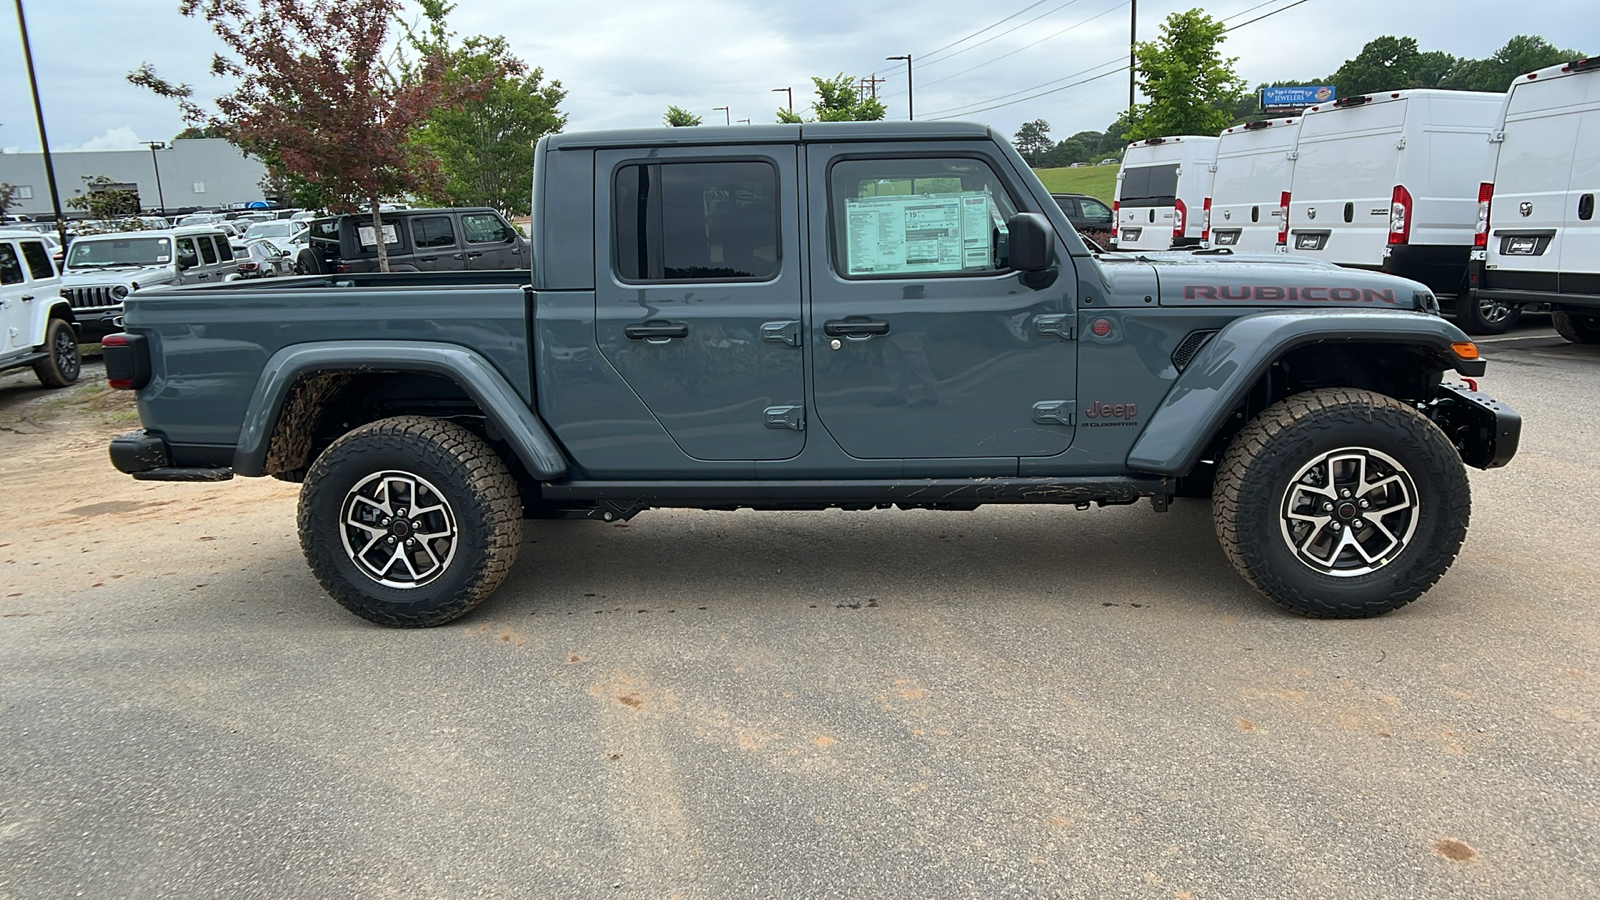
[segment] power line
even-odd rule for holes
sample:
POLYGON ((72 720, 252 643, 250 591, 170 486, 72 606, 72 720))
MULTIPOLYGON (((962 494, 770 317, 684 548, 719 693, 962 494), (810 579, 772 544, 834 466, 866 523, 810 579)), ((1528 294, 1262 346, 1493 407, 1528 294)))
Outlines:
POLYGON ((1224 18, 1221 21, 1225 22, 1247 14, 1253 11, 1280 1, 1281 0, 1264 0, 1264 1, 1246 9, 1224 18))
POLYGON ((1091 17, 1031 43, 1015 49, 965 70, 930 81, 923 83, 925 87, 944 82, 976 70, 1038 45, 1089 23, 1128 5, 1128 0, 1123 0, 1115 5, 1091 17))
MULTIPOLYGON (((923 57, 933 56, 947 49, 986 32, 1042 4, 1048 0, 1037 0, 1022 9, 986 27, 965 36, 932 51, 922 54, 923 57)), ((1269 2, 1276 2, 1276 0, 1269 0, 1269 2)))
POLYGON ((1225 34, 1285 11, 1289 9, 1307 2, 1307 0, 1296 0, 1288 5, 1269 12, 1257 17, 1230 27, 1224 31, 1225 34))
POLYGON ((924 66, 946 61, 954 57, 1000 38, 1018 29, 1038 21, 1068 6, 1074 5, 1082 0, 1069 0, 1033 18, 1005 30, 988 38, 955 51, 941 58, 925 62, 924 66))

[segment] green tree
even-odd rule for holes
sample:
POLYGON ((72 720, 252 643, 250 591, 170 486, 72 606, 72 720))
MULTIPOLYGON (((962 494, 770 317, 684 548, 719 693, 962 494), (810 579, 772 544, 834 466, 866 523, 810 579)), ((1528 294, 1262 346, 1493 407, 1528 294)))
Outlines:
POLYGON ((140 211, 138 193, 121 187, 106 175, 80 176, 84 184, 80 192, 65 201, 68 207, 86 211, 92 219, 111 220, 129 216, 136 216, 140 211))
POLYGON ((1559 49, 1541 37, 1526 35, 1516 35, 1490 57, 1482 60, 1464 60, 1439 86, 1462 90, 1504 92, 1518 76, 1555 64, 1581 58, 1585 55, 1579 51, 1559 49))
POLYGON ((1061 141, 1039 156, 1037 162, 1030 161, 1030 165, 1039 168, 1055 168, 1088 161, 1091 152, 1082 141, 1072 138, 1061 141))
POLYGON ((1030 166, 1037 166, 1041 158, 1052 149, 1053 145, 1049 135, 1050 124, 1041 118, 1023 124, 1013 138, 1013 146, 1030 166))
POLYGON ((217 138, 227 139, 231 137, 233 131, 224 125, 215 124, 202 127, 191 126, 186 127, 174 136, 173 140, 188 139, 217 138))
POLYGON ((1414 38, 1385 35, 1369 41, 1355 57, 1344 62, 1331 78, 1341 98, 1385 91, 1439 87, 1463 61, 1443 51, 1422 52, 1414 38))
MULTIPOLYGON (((841 73, 829 79, 812 76, 812 80, 816 89, 817 99, 810 104, 814 117, 811 121, 875 121, 885 118, 886 109, 880 101, 866 93, 860 86, 854 76, 841 73)), ((778 109, 776 119, 779 123, 794 124, 807 121, 798 114, 785 109, 778 109)))
POLYGON ((672 127, 690 127, 702 125, 702 117, 678 106, 673 105, 668 107, 664 117, 665 124, 672 127))
MULTIPOLYGON (((425 0, 421 3, 427 26, 422 32, 407 26, 407 44, 424 59, 443 59, 443 81, 447 86, 461 84, 483 86, 459 105, 437 108, 421 122, 411 141, 437 157, 444 179, 423 192, 428 200, 447 205, 492 207, 507 215, 527 215, 532 210, 529 183, 536 143, 542 136, 562 130, 568 117, 557 108, 566 94, 559 81, 544 82, 544 72, 513 55, 504 37, 473 36, 457 42, 445 19, 455 6, 442 0, 425 0)), ((403 77, 409 82, 421 73, 407 70, 403 77)))
POLYGON ((9 211, 15 200, 16 192, 16 186, 9 183, 0 183, 0 221, 4 218, 9 211))
POLYGON ((1124 139, 1133 140, 1178 134, 1216 134, 1229 123, 1238 98, 1246 85, 1233 69, 1238 58, 1224 58, 1217 52, 1227 26, 1198 9, 1170 14, 1161 25, 1158 40, 1138 44, 1136 50, 1138 87, 1149 100, 1135 107, 1128 118, 1124 139))

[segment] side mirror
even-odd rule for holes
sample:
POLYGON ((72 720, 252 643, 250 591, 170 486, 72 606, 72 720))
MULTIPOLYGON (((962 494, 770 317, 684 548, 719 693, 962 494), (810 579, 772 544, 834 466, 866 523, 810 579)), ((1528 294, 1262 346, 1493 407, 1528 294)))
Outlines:
POLYGON ((1012 269, 1023 272, 1041 272, 1054 265, 1054 231, 1047 218, 1041 214, 1023 212, 1013 216, 1006 222, 1008 233, 1009 264, 1012 269))

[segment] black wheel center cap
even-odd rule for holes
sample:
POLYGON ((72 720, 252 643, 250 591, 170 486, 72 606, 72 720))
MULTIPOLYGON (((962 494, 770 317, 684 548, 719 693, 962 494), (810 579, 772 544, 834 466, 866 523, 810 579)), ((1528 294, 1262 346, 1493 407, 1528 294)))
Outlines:
POLYGON ((1339 504, 1336 510, 1338 517, 1346 520, 1354 518, 1358 512, 1356 504, 1346 501, 1339 504))
POLYGON ((398 519, 393 522, 391 529, 392 533, 397 537, 406 537, 410 532, 410 523, 403 519, 398 519))

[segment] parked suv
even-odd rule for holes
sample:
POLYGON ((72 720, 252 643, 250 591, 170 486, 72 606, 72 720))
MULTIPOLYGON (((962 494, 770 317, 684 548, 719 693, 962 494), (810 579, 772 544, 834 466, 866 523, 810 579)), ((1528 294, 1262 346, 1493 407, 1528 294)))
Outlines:
POLYGON ((1051 195, 1080 235, 1102 249, 1108 249, 1115 233, 1115 217, 1111 209, 1098 199, 1082 193, 1056 193, 1051 195))
MULTIPOLYGON (((383 213, 381 218, 390 271, 499 270, 530 267, 529 242, 496 211, 486 208, 407 209, 383 213)), ((369 214, 353 214, 316 219, 310 223, 309 245, 296 255, 295 272, 299 274, 357 273, 377 271, 379 266, 374 227, 369 214)))
POLYGON ((217 282, 238 271, 228 234, 215 224, 170 229, 86 235, 75 239, 67 251, 60 293, 67 298, 79 324, 83 341, 98 341, 102 336, 119 330, 114 321, 122 314, 124 300, 132 293, 148 287, 217 282))
POLYGON ((60 295, 60 281, 45 244, 35 232, 21 230, 0 230, 0 371, 31 366, 41 382, 48 387, 64 387, 75 382, 80 372, 78 341, 72 310, 60 295))

